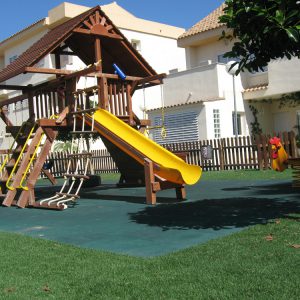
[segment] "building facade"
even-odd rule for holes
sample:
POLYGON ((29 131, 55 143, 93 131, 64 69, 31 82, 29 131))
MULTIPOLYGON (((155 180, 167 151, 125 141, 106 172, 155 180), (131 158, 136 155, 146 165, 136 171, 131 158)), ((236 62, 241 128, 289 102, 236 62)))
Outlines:
MULTIPOLYGON (((184 31, 184 29, 159 23, 141 19, 136 17, 121 7, 115 2, 110 4, 101 6, 101 8, 131 43, 150 64, 157 73, 165 73, 174 68, 182 68, 185 64, 185 50, 177 46, 177 39, 184 31)), ((65 2, 49 11, 47 17, 40 20, 5 40, 0 43, 0 70, 7 66, 51 29, 76 16, 88 10, 90 8, 65 2)), ((141 90, 136 92, 133 98, 133 108, 137 116, 142 117, 146 108, 152 108, 161 106, 162 101, 160 87, 147 88, 146 94, 141 90)), ((37 74, 25 74, 27 75, 18 76, 0 84, 15 85, 21 85, 25 86, 29 84, 33 85, 53 79, 55 75, 37 74)), ((8 117, 15 123, 20 124, 28 118, 28 104, 25 100, 21 104, 14 107, 10 105, 8 117)), ((60 62, 62 68, 69 70, 78 70, 86 66, 77 56, 66 56, 61 58, 60 62)), ((5 136, 5 128, 3 123, 0 127, 0 148, 7 149, 12 142, 9 136, 5 136)), ((47 55, 43 60, 38 62, 37 66, 41 68, 55 68, 55 59, 54 55, 47 55)), ((0 95, 0 101, 16 96, 21 92, 14 91, 1 90, 0 95)), ((94 79, 80 80, 78 87, 83 88, 94 84, 94 79)), ((99 144, 93 146, 99 148, 99 144)))
MULTIPOLYGON (((300 92, 298 83, 300 78, 299 59, 294 58, 290 60, 284 59, 271 61, 267 68, 262 71, 254 73, 244 72, 234 77, 227 72, 226 66, 230 60, 223 55, 231 49, 233 42, 220 39, 223 31, 229 30, 217 21, 223 12, 224 4, 223 4, 180 36, 178 40, 178 45, 186 50, 186 68, 182 70, 178 69, 171 72, 165 80, 164 89, 164 115, 161 114, 161 109, 148 110, 149 115, 153 123, 159 126, 163 122, 167 129, 167 135, 166 142, 174 142, 200 140, 247 135, 256 133, 258 127, 265 133, 294 130, 300 127, 300 108, 297 101, 300 92), (235 113, 237 117, 237 128, 235 128, 235 113), (175 123, 180 124, 181 128, 171 125, 175 123)), ((152 133, 153 138, 162 143, 163 141, 160 136, 160 129, 156 128, 152 133)))

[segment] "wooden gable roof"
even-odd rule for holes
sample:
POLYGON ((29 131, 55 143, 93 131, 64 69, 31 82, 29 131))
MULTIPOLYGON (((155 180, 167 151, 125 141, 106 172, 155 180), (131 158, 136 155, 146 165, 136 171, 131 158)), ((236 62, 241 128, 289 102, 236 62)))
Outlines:
POLYGON ((48 54, 53 53, 64 43, 68 47, 87 65, 95 63, 95 58, 94 43, 95 37, 100 37, 101 41, 102 61, 103 73, 115 73, 112 64, 115 63, 122 69, 125 74, 133 76, 144 77, 156 75, 156 73, 141 55, 132 46, 126 38, 101 9, 99 5, 89 10, 48 31, 41 39, 36 42, 15 60, 0 72, 0 82, 10 79, 25 72, 25 67, 32 67, 48 54))

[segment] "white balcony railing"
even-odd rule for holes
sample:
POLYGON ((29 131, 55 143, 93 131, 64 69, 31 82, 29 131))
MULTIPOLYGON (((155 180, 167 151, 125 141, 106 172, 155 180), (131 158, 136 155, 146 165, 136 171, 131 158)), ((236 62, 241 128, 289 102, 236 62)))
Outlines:
POLYGON ((164 81, 164 97, 166 106, 171 105, 182 104, 190 102, 193 102, 210 99, 216 99, 224 96, 224 82, 222 78, 226 81, 230 79, 230 76, 226 73, 224 64, 216 63, 212 63, 209 61, 200 66, 186 70, 178 72, 174 70, 170 73, 164 81))

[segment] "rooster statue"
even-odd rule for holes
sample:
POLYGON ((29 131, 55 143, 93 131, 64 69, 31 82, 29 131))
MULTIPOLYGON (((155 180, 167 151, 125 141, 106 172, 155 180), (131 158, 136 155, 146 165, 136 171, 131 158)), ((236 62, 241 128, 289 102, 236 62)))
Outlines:
POLYGON ((275 169, 273 170, 281 172, 283 171, 287 168, 288 164, 287 165, 288 155, 283 146, 282 146, 280 138, 279 138, 275 136, 269 140, 270 145, 271 143, 272 157, 272 169, 275 169))

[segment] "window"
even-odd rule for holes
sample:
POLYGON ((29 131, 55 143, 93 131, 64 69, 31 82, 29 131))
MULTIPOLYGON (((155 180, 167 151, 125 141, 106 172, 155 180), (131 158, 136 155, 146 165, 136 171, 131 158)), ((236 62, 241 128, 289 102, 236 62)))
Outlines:
MULTIPOLYGON (((191 141, 195 141, 199 139, 198 126, 198 113, 193 111, 188 112, 181 112, 165 115, 165 122, 166 134, 167 132, 166 138, 163 139, 161 135, 161 128, 157 128, 153 130, 153 140, 160 144, 165 143, 171 143, 191 141)), ((162 116, 155 116, 153 122, 153 126, 162 126, 162 116)))
POLYGON ((220 124, 220 113, 219 109, 213 109, 213 115, 214 131, 214 138, 219 138, 221 137, 220 124))
POLYGON ((15 55, 9 58, 9 64, 10 64, 18 58, 18 55, 15 55))
MULTIPOLYGON (((241 121, 241 114, 239 113, 237 113, 237 134, 240 135, 242 134, 241 121)), ((235 112, 232 112, 232 117, 233 131, 233 135, 236 135, 235 120, 235 112)))
POLYGON ((224 57, 224 54, 219 54, 217 58, 219 64, 220 63, 226 64, 230 61, 238 61, 241 59, 237 58, 224 57))
MULTIPOLYGON (((72 55, 61 55, 60 58, 61 68, 65 68, 68 66, 66 65, 71 65, 73 63, 73 59, 72 55)), ((72 50, 69 48, 67 48, 63 51, 72 53, 72 50)))
POLYGON ((134 48, 138 51, 141 51, 141 41, 139 40, 132 39, 131 42, 131 44, 133 47, 134 48))
MULTIPOLYGON (((256 74, 263 73, 268 71, 268 66, 265 66, 264 68, 263 66, 261 70, 259 67, 258 71, 254 71, 250 72, 252 74, 256 74)), ((250 56, 250 60, 253 60, 255 57, 256 56, 252 55, 250 56)))

